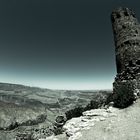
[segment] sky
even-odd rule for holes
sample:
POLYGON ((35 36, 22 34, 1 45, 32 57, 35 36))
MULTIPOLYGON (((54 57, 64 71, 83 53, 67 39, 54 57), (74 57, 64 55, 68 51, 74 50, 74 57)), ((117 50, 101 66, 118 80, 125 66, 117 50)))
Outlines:
POLYGON ((140 1, 138 0, 98 0, 1 0, 0 3, 0 82, 13 83, 53 89, 75 89, 79 90, 104 89, 112 89, 112 84, 116 74, 115 53, 115 49, 111 24, 110 17, 111 12, 114 8, 122 6, 123 7, 127 7, 133 9, 136 13, 137 16, 140 20, 140 1))

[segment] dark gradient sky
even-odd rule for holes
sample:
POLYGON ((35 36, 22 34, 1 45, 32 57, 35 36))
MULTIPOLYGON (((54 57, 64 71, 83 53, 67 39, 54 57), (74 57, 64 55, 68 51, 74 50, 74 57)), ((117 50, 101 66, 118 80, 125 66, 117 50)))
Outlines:
POLYGON ((140 19, 140 0, 101 0, 96 1, 92 0, 1 0, 0 3, 0 82, 8 82, 48 88, 57 89, 108 89, 112 88, 112 83, 116 74, 114 47, 112 29, 110 19, 111 12, 115 7, 123 6, 132 8, 140 19))

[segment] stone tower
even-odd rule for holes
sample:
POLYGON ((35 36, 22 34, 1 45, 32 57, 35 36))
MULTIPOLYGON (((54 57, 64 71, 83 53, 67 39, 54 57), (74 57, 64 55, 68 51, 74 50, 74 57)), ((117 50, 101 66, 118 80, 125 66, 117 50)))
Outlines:
POLYGON ((131 10, 127 8, 120 8, 116 9, 112 12, 111 17, 112 25, 114 34, 115 48, 116 59, 117 73, 115 80, 114 84, 113 82, 114 93, 117 93, 122 85, 126 85, 127 86, 134 92, 139 92, 140 90, 140 25, 136 17, 135 18, 135 13, 131 10))

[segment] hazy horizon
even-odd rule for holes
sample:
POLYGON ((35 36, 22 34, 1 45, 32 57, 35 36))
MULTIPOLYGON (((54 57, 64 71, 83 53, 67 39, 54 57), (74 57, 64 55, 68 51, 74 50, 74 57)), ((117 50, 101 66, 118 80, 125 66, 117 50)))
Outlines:
POLYGON ((133 0, 133 1, 118 0, 98 1, 89 0, 85 1, 81 0, 75 1, 69 1, 63 0, 59 1, 55 0, 33 0, 35 1, 27 0, 22 1, 16 0, 9 0, 7 1, 0 1, 0 15, 1 19, 0 26, 1 30, 0 35, 0 82, 20 84, 39 87, 52 89, 83 90, 112 89, 112 84, 116 75, 115 50, 110 15, 113 9, 117 7, 124 6, 134 10, 138 19, 140 16, 140 12, 139 7, 140 1, 133 0))
POLYGON ((46 84, 42 85, 43 84, 36 84, 36 81, 35 84, 31 83, 33 84, 28 83, 24 82, 26 83, 22 82, 18 82, 10 81, 0 81, 0 83, 9 84, 13 84, 27 86, 41 88, 47 89, 58 90, 112 90, 113 88, 112 89, 112 84, 111 82, 110 88, 106 88, 109 86, 105 87, 101 86, 99 87, 92 85, 90 85, 91 83, 90 84, 86 83, 87 87, 88 88, 85 88, 85 84, 83 85, 78 83, 79 86, 78 87, 70 86, 72 87, 68 86, 70 87, 66 86, 63 86, 63 84, 59 84, 61 85, 55 87, 55 85, 54 84, 50 85, 49 86, 49 83, 47 87, 46 84), (82 88, 78 88, 81 86, 82 86, 82 88))

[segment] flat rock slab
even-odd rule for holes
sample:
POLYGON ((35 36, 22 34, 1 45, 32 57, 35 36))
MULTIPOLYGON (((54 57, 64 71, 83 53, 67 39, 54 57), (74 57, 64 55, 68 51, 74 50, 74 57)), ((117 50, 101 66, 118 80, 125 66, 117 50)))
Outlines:
POLYGON ((74 118, 70 120, 64 125, 65 131, 69 137, 64 134, 63 133, 63 138, 58 136, 52 137, 52 139, 47 139, 50 140, 54 140, 55 137, 56 139, 57 140, 140 140, 140 134, 139 136, 140 126, 140 99, 138 99, 136 103, 129 107, 128 108, 119 110, 120 109, 112 108, 112 107, 106 110, 107 109, 99 109, 87 111, 83 113, 83 116, 76 118, 74 118))

